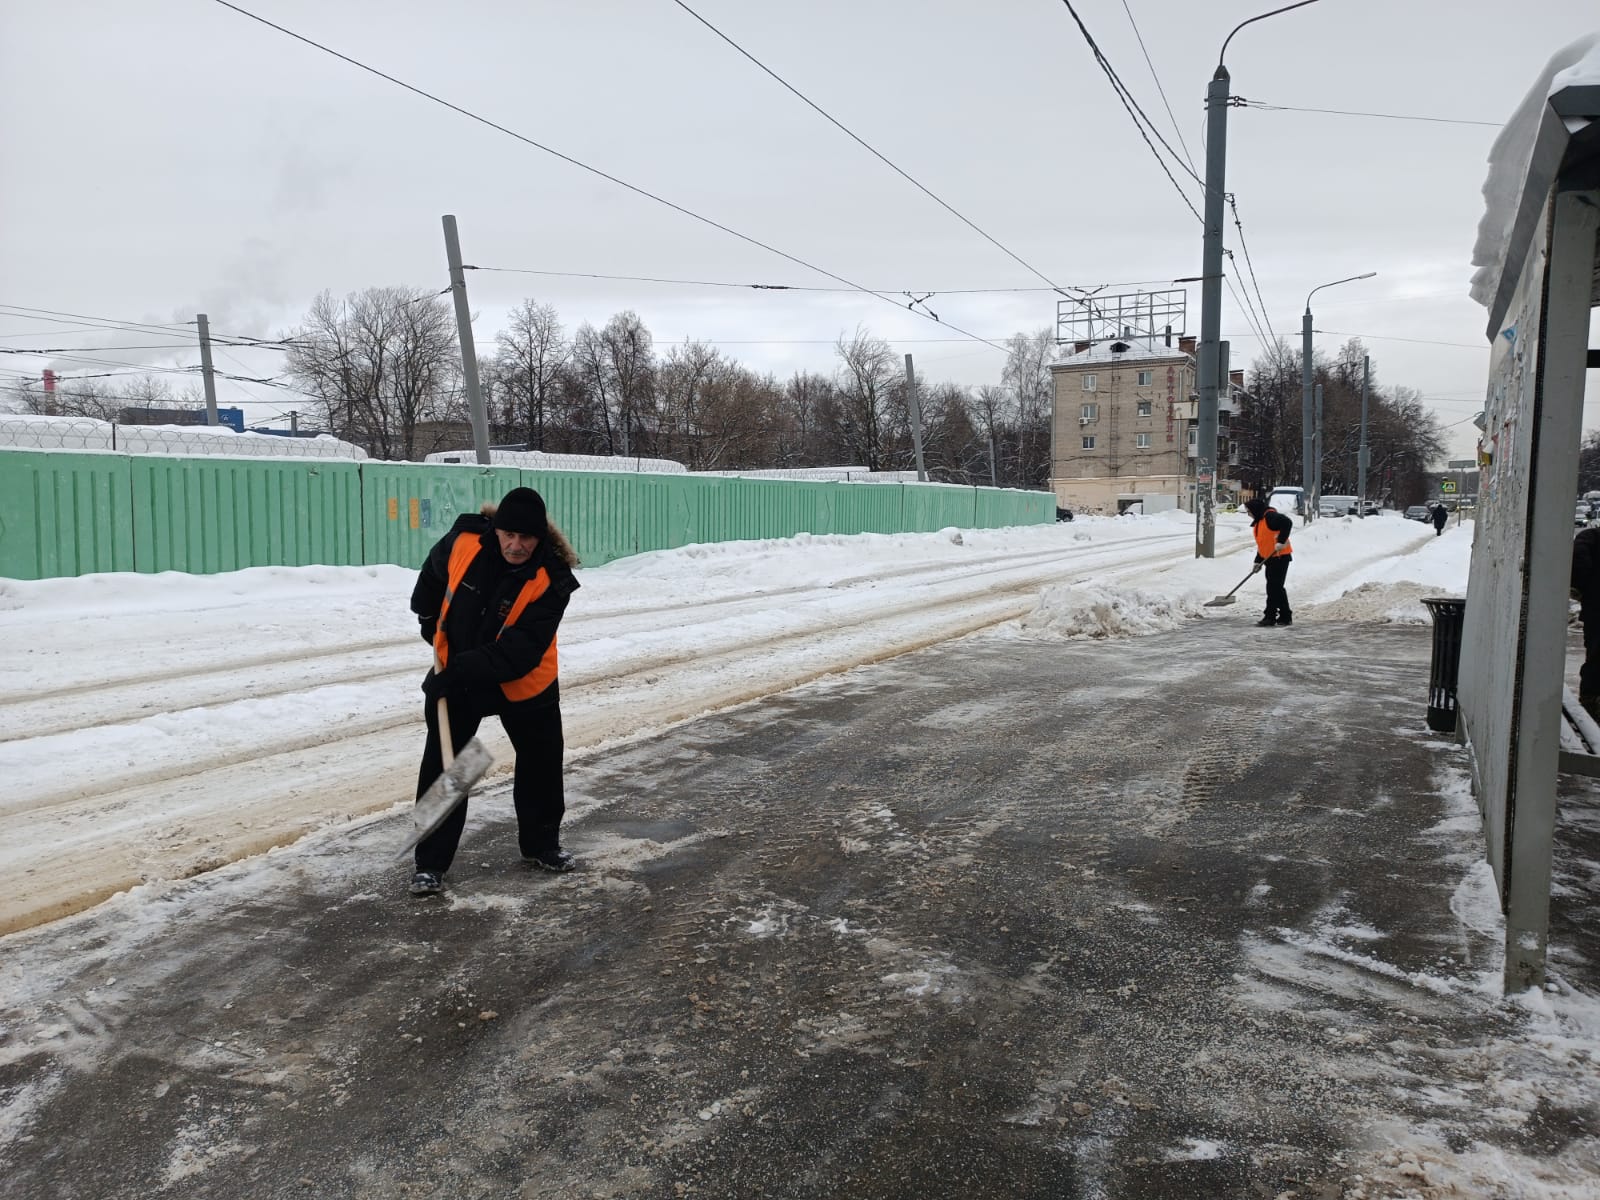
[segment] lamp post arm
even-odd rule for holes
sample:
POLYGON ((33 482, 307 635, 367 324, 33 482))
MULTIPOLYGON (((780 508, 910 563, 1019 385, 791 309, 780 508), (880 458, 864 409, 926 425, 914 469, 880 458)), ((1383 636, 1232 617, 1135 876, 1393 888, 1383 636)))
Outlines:
POLYGON ((1317 0, 1299 0, 1299 2, 1269 11, 1247 20, 1235 27, 1225 40, 1219 53, 1218 67, 1221 67, 1225 57, 1227 47, 1233 36, 1247 25, 1277 14, 1288 11, 1314 3, 1317 0))

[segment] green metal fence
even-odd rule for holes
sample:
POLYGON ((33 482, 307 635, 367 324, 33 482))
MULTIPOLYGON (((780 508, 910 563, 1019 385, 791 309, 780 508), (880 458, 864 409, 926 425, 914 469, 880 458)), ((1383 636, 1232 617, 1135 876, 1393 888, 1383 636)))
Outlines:
POLYGON ((362 481, 358 462, 328 460, 253 460, 135 455, 128 458, 133 500, 133 569, 144 572, 173 571, 213 573, 267 565, 360 565, 364 560, 359 530, 362 481))
POLYGON ((512 467, 145 455, 4 449, 0 454, 0 576, 25 579, 125 570, 212 573, 266 565, 350 565, 384 563, 415 567, 456 518, 520 485, 535 487, 586 565, 594 566, 629 555, 699 543, 836 534, 927 532, 946 527, 984 528, 1053 522, 1053 498, 1049 494, 939 485, 833 483, 664 474, 536 471, 512 467))
POLYGON ((0 451, 0 576, 26 580, 135 569, 132 490, 127 456, 105 453, 72 453, 26 449, 0 451))

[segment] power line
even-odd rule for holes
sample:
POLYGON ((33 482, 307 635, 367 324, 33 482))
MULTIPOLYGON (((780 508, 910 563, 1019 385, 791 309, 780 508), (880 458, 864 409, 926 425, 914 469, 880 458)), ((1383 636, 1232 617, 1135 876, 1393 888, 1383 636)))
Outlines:
POLYGON ((821 107, 682 0, 672 0, 684 11, 818 114, 912 185, 1009 257, 1046 283, 1059 294, 1066 295, 1065 291, 1051 279, 952 206, 821 107))
POLYGON ((1414 115, 1299 107, 1268 104, 1249 100, 1241 96, 1234 96, 1229 99, 1231 106, 1252 108, 1265 111, 1284 111, 1412 121, 1497 128, 1502 128, 1505 123, 1462 119, 1429 117, 1414 115))
MULTIPOLYGON (((219 5, 401 88, 636 194, 759 248, 900 308, 900 302, 891 297, 864 287, 844 277, 737 230, 554 149, 529 137, 328 47, 225 0, 213 0, 219 5)), ((919 315, 979 341, 988 341, 924 310, 911 308, 919 315)))
MULTIPOLYGON (((641 276, 501 267, 464 264, 463 269, 502 273, 510 273, 557 277, 770 291, 853 294, 862 289, 854 287, 842 287, 641 276)), ((960 288, 891 288, 867 289, 874 292, 925 292, 932 295, 960 295, 1059 292, 1065 289, 1071 291, 1092 291, 1114 286, 1149 286, 1170 284, 1171 279, 1152 279, 1137 281, 1115 281, 1081 285, 960 288)))
POLYGON ((1115 92, 1132 119, 1146 144, 1188 208, 1203 225, 1204 220, 1174 176, 1146 133, 1146 125, 1183 169, 1203 187, 1203 183, 1192 169, 1183 163, 1132 98, 1079 17, 1070 0, 1062 0, 1092 51, 1096 60, 1112 84, 1115 92))
POLYGON ((170 335, 185 328, 189 323, 177 323, 159 324, 129 321, 27 306, 0 304, 0 309, 13 310, 8 314, 23 319, 46 320, 50 317, 69 318, 78 321, 102 322, 105 327, 124 331, 148 334, 159 333, 170 335), (44 317, 31 314, 46 314, 44 317))
POLYGON ((1312 332, 1333 336, 1352 337, 1373 340, 1383 340, 1485 351, 1490 348, 1487 344, 1479 345, 1400 337, 1318 329, 1312 332))
POLYGON ((1138 25, 1126 0, 1123 0, 1123 6, 1133 29, 1146 62, 1184 153, 1185 158, 1189 165, 1191 174, 1195 173, 1194 162, 1182 137, 1181 130, 1172 111, 1159 77, 1143 40, 1138 25))
POLYGON ((1268 309, 1261 295, 1253 266, 1233 193, 1227 193, 1226 198, 1234 217, 1235 224, 1238 231, 1241 248, 1244 253, 1252 284, 1255 290, 1256 297, 1260 305, 1260 310, 1268 331, 1272 336, 1272 342, 1275 346, 1277 340, 1268 315, 1268 309))
POLYGON ((192 349, 191 343, 162 343, 120 346, 64 347, 33 349, 0 347, 0 354, 45 355, 68 354, 73 351, 88 349, 105 352, 150 349, 192 349))

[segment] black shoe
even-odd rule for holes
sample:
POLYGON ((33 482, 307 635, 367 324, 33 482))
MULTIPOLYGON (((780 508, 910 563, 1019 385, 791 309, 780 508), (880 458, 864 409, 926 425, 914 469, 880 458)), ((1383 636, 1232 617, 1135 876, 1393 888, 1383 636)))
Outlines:
POLYGON ((1269 617, 1266 617, 1255 623, 1259 627, 1273 627, 1279 623, 1275 618, 1269 617))
POLYGON ((1281 616, 1276 621, 1276 625, 1281 626, 1287 626, 1292 625, 1292 616, 1281 616))
POLYGON ((577 864, 573 855, 557 846, 522 856, 524 862, 550 872, 563 873, 573 870, 577 864))
POLYGON ((427 871, 418 870, 414 874, 411 881, 409 890, 412 895, 421 897, 440 893, 443 887, 441 874, 427 871))

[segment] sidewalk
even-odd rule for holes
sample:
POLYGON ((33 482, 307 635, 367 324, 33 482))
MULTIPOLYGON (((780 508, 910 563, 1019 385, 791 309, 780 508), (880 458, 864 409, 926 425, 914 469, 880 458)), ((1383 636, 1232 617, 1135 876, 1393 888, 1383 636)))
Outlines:
POLYGON ((479 801, 443 898, 408 898, 395 818, 359 826, 0 944, 0 1165, 11 1197, 257 1196, 1002 1198, 1592 1196, 1600 1173, 1600 963, 1600 805, 1582 780, 1563 806, 1549 995, 1500 1000, 1498 914, 1459 746, 1426 730, 1427 629, 1343 624, 1259 630, 1243 607, 1175 633, 1109 643, 973 639, 897 659, 570 764, 568 842, 586 865, 570 877, 534 876, 518 863, 507 796, 479 801))

